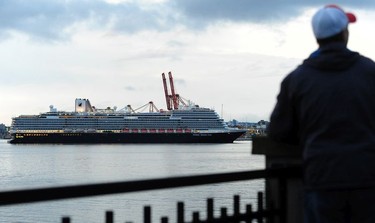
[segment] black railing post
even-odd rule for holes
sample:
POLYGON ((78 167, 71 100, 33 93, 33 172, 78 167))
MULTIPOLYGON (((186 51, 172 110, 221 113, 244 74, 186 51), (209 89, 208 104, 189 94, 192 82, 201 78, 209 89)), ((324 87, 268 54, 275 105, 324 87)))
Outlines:
POLYGON ((151 207, 149 206, 145 206, 144 209, 144 223, 151 223, 151 207))
POLYGON ((258 210, 259 212, 263 211, 264 207, 263 202, 263 194, 262 192, 258 192, 257 195, 258 206, 258 210))
POLYGON ((62 223, 70 223, 71 221, 70 222, 70 217, 63 217, 62 219, 62 223))
POLYGON ((207 201, 207 222, 212 222, 214 218, 214 205, 213 198, 208 198, 207 201))
POLYGON ((252 205, 248 204, 247 206, 246 204, 246 221, 247 223, 251 223, 253 218, 253 216, 252 205))
POLYGON ((168 223, 169 220, 168 217, 162 217, 161 219, 161 223, 168 223))
POLYGON ((257 219, 258 222, 261 223, 263 221, 263 217, 260 216, 263 214, 264 207, 263 202, 263 194, 262 192, 258 192, 257 195, 258 208, 257 212, 259 215, 259 217, 257 219))
POLYGON ((233 200, 233 206, 234 212, 237 216, 240 212, 240 196, 238 195, 234 195, 233 200))
POLYGON ((199 223, 200 221, 200 219, 199 212, 193 212, 193 223, 199 223))
POLYGON ((265 156, 266 169, 293 167, 290 173, 282 173, 276 178, 267 178, 265 184, 265 193, 266 209, 274 208, 281 214, 279 218, 271 219, 267 219, 267 223, 271 222, 280 223, 286 222, 291 223, 298 223, 303 222, 303 194, 302 173, 301 169, 302 163, 302 150, 296 146, 286 145, 288 144, 277 143, 266 137, 254 137, 252 140, 252 154, 265 156))
POLYGON ((114 215, 113 211, 106 211, 105 220, 106 223, 113 223, 114 221, 114 215))
POLYGON ((227 208, 224 208, 224 207, 220 209, 220 221, 223 222, 227 222, 228 215, 227 214, 227 208))
MULTIPOLYGON (((233 215, 234 219, 236 219, 240 217, 240 196, 238 195, 234 195, 233 198, 233 215)), ((239 221, 233 221, 236 222, 241 222, 239 221)))
POLYGON ((184 214, 185 216, 184 209, 184 203, 182 202, 178 202, 177 205, 177 223, 184 223, 184 214))

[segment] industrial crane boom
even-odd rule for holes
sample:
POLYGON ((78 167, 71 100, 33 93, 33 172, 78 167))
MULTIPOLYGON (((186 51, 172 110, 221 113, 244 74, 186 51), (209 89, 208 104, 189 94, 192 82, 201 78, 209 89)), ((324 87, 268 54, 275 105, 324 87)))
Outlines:
POLYGON ((162 77, 163 81, 164 91, 166 100, 167 108, 168 110, 172 110, 172 108, 170 100, 170 95, 168 93, 167 83, 166 80, 165 75, 166 74, 162 73, 162 77))
POLYGON ((169 77, 171 90, 172 96, 172 98, 174 109, 178 109, 178 100, 175 92, 173 80, 172 73, 170 72, 168 73, 169 77))

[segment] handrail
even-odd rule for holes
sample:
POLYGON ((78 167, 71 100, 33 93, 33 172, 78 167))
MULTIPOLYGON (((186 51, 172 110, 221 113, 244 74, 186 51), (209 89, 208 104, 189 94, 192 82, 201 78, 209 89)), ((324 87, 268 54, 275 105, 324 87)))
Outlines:
POLYGON ((104 195, 152 190, 172 188, 202 185, 217 183, 231 182, 245 180, 252 180, 264 178, 274 178, 301 177, 301 169, 298 165, 293 167, 289 167, 275 168, 260 170, 246 171, 226 173, 198 175, 194 176, 162 178, 145 180, 140 180, 121 182, 104 183, 68 186, 64 186, 45 188, 28 189, 22 190, 6 191, 0 192, 0 206, 55 200, 77 198, 104 195))

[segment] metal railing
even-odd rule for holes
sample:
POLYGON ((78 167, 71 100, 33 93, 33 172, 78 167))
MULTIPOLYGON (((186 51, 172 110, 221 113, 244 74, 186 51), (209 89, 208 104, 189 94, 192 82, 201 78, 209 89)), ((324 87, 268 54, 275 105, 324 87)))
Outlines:
MULTIPOLYGON (((258 203, 258 207, 254 212, 251 204, 247 204, 245 213, 240 213, 240 197, 236 194, 233 199, 233 214, 229 215, 226 208, 221 208, 219 217, 213 216, 214 206, 214 201, 212 197, 207 199, 206 219, 200 219, 200 212, 194 212, 192 222, 251 222, 255 220, 262 223, 265 218, 269 222, 286 222, 285 218, 286 208, 286 179, 301 176, 301 171, 299 167, 284 167, 269 169, 237 172, 199 175, 195 176, 177 177, 132 181, 94 184, 44 188, 8 191, 0 192, 0 206, 4 206, 46 201, 52 201, 64 199, 79 198, 113 194, 137 192, 143 191, 183 187, 249 180, 264 179, 276 179, 279 183, 279 195, 282 199, 280 204, 276 204, 269 207, 264 207, 263 202, 263 193, 259 192, 257 197, 258 203)), ((177 223, 187 222, 184 218, 184 202, 177 202, 177 223)), ((151 206, 144 206, 144 223, 151 223, 151 206)), ((105 223, 113 223, 113 211, 107 211, 105 215, 105 223)), ((61 222, 66 223, 72 222, 70 217, 63 217, 61 222)), ((160 222, 168 222, 168 217, 162 217, 160 222)))

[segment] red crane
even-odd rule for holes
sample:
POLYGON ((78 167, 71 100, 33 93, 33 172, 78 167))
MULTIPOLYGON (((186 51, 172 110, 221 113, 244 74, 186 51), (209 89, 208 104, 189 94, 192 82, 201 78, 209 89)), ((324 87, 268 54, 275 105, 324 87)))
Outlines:
POLYGON ((168 93, 167 83, 166 80, 165 75, 166 74, 162 73, 163 83, 165 96, 166 100, 167 108, 168 110, 172 110, 171 102, 170 99, 170 95, 168 93))
POLYGON ((179 105, 178 101, 177 96, 176 97, 174 86, 172 74, 171 72, 168 73, 169 77, 171 90, 172 96, 172 98, 174 109, 178 109, 178 103, 179 105))

